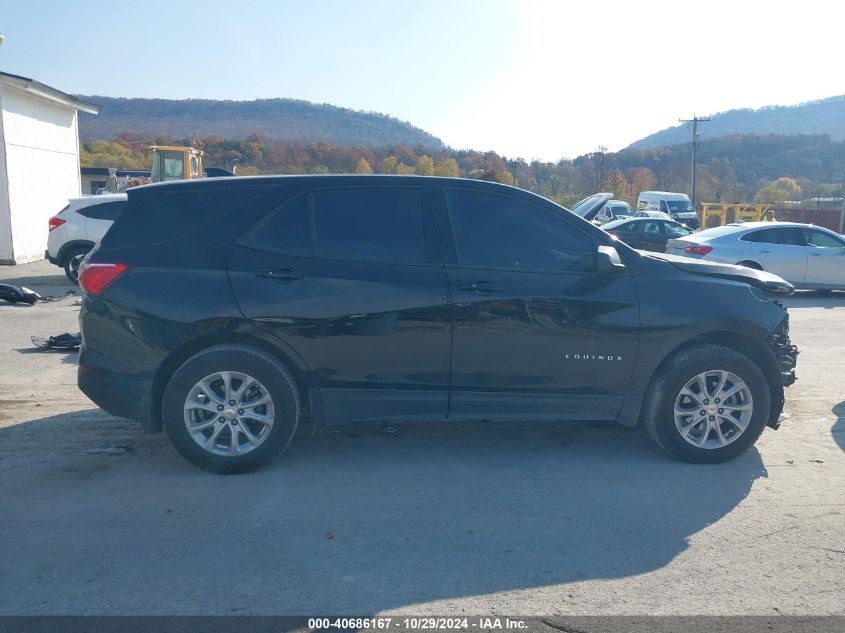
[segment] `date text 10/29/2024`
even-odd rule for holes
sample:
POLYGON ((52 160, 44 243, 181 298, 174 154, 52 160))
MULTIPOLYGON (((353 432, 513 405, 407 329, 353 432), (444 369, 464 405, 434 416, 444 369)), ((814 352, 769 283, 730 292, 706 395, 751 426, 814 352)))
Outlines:
POLYGON ((308 623, 308 628, 314 630, 388 630, 392 629, 409 630, 477 630, 481 631, 494 630, 523 630, 529 628, 524 620, 498 617, 403 617, 399 618, 387 617, 372 617, 370 618, 309 618, 308 623))

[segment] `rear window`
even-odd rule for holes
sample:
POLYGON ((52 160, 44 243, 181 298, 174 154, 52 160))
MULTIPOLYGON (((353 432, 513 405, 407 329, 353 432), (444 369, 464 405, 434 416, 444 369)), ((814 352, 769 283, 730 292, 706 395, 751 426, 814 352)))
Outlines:
POLYGON ((426 202, 428 190, 415 188, 385 187, 317 190, 313 193, 314 209, 314 237, 315 253, 318 257, 363 261, 418 264, 428 262, 426 234, 433 235, 433 221, 429 216, 429 206, 426 202))
POLYGON ((742 229, 742 228, 732 224, 728 224, 703 230, 697 233, 696 236, 703 239, 708 239, 715 238, 734 233, 742 229))
POLYGON ((128 203, 125 201, 114 201, 98 204, 90 205, 77 210, 80 215, 91 219, 115 221, 125 210, 128 203))

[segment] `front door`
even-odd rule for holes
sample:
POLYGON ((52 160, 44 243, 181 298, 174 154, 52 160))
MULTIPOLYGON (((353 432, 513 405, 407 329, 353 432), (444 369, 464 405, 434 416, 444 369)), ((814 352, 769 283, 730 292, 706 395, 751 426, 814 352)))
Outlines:
POLYGON ((638 343, 639 311, 635 287, 627 270, 617 274, 599 273, 595 270, 596 242, 577 218, 567 218, 555 205, 533 204, 513 197, 460 189, 447 189, 440 201, 439 228, 449 236, 446 247, 447 271, 453 302, 452 386, 449 413, 450 418, 511 419, 614 419, 619 409, 633 370, 638 343))
POLYGON ((743 240, 751 242, 751 248, 756 258, 762 265, 765 270, 773 273, 794 284, 799 285, 804 284, 807 263, 806 243, 801 228, 784 226, 786 227, 768 227, 748 234, 743 240))
POLYGON ((807 244, 805 248, 808 256, 805 281, 806 285, 840 287, 845 287, 845 243, 842 239, 823 231, 816 229, 804 229, 807 244))
POLYGON ((228 268, 235 297, 245 317, 274 334, 309 366, 308 386, 319 390, 324 421, 330 423, 369 419, 445 419, 448 400, 451 328, 447 281, 436 238, 428 188, 400 187, 352 187, 317 190, 299 195, 260 222, 228 249, 228 268))

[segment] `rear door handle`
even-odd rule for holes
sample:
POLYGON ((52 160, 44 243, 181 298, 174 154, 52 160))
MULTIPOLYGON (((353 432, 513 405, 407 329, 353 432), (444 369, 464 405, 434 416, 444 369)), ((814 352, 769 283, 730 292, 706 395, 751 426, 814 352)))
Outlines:
POLYGON ((264 269, 258 270, 254 273, 257 277, 275 280, 280 282, 299 280, 303 278, 303 274, 300 273, 287 268, 278 268, 274 269, 264 269))
POLYGON ((490 293, 499 292, 503 290, 502 286, 485 281, 477 281, 470 284, 460 286, 461 290, 473 291, 479 293, 490 293))

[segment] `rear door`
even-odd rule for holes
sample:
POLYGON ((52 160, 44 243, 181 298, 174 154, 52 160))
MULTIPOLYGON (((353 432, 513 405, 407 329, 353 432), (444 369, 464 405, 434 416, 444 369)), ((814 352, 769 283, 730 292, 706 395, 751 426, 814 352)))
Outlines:
POLYGON ((634 285, 628 271, 615 274, 595 272, 596 241, 580 223, 552 205, 532 204, 510 196, 465 189, 446 189, 438 213, 438 226, 448 239, 443 251, 453 300, 452 386, 449 413, 450 418, 511 419, 613 419, 618 412, 633 369, 639 336, 639 307, 634 285))
POLYGON ((430 189, 407 187, 349 187, 321 189, 302 193, 266 217, 228 249, 228 268, 236 299, 245 316, 277 336, 310 366, 309 385, 319 390, 326 423, 368 419, 443 419, 446 414, 449 388, 450 318, 448 287, 434 227, 430 189))
POLYGON ((809 285, 840 287, 845 287, 845 241, 829 233, 816 229, 803 229, 807 245, 805 248, 808 256, 805 283, 809 285))
POLYGON ((793 284, 800 284, 804 283, 807 266, 806 242, 801 228, 783 226, 785 227, 768 227, 745 235, 742 240, 751 243, 751 250, 756 258, 762 265, 765 270, 778 275, 793 284))
POLYGON ((663 222, 656 220, 641 222, 636 224, 638 232, 639 245, 636 247, 643 250, 663 252, 665 243, 665 238, 662 227, 663 222))

